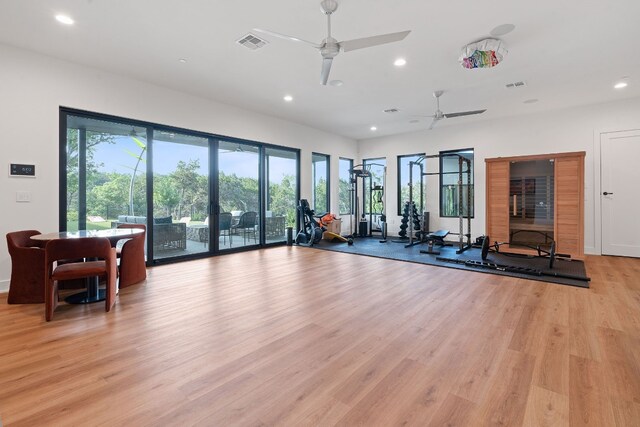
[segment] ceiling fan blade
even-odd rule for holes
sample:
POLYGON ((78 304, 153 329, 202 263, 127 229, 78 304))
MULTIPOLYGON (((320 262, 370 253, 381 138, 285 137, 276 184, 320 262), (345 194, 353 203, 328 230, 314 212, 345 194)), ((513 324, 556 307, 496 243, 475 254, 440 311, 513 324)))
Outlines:
POLYGON ((269 35, 283 39, 298 42, 304 43, 311 46, 315 48, 320 48, 321 45, 301 39, 296 37, 283 34, 264 29, 254 28, 253 31, 254 31, 269 35))
POLYGON ((435 125, 440 119, 439 119, 436 117, 435 116, 428 129, 428 130, 432 130, 435 125))
POLYGON ((433 115, 409 115, 409 117, 413 117, 426 118, 434 118, 437 116, 433 115))
POLYGON ((483 113, 487 110, 485 109, 481 110, 467 111, 463 112, 449 113, 444 114, 444 117, 449 118, 459 117, 464 116, 479 114, 483 113))
POLYGON ((350 40, 339 42, 341 49, 345 52, 385 44, 403 40, 411 31, 408 30, 400 32, 374 36, 350 40))
POLYGON ((330 72, 333 59, 334 58, 323 58, 322 68, 321 73, 321 83, 322 85, 326 85, 329 77, 330 72))

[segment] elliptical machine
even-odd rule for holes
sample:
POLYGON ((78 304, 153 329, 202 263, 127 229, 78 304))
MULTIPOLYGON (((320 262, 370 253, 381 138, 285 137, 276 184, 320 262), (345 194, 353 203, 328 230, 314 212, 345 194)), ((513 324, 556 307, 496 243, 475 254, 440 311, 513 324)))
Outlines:
POLYGON ((319 243, 325 230, 318 222, 315 217, 315 212, 310 207, 308 200, 304 199, 300 199, 297 208, 298 217, 301 228, 296 236, 295 241, 296 244, 304 246, 312 246, 315 244, 319 243))

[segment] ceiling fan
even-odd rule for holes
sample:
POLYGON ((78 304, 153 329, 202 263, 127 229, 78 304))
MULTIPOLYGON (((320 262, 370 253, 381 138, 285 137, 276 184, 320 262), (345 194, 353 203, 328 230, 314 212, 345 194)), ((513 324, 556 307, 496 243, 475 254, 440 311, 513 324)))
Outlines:
POLYGON ((487 109, 469 111, 450 113, 443 113, 440 109, 439 102, 440 96, 445 92, 441 90, 438 90, 433 93, 433 95, 436 99, 436 110, 433 115, 425 116, 416 116, 419 117, 431 117, 434 119, 428 129, 431 130, 435 125, 439 121, 446 118, 452 118, 480 114, 484 113, 487 109))
POLYGON ((328 80, 333 59, 341 50, 345 52, 400 41, 404 39, 410 32, 411 30, 344 41, 339 42, 331 36, 331 15, 337 10, 338 6, 337 0, 322 0, 320 3, 321 11, 327 16, 328 36, 318 44, 301 39, 297 37, 290 36, 267 30, 256 28, 253 30, 258 32, 288 40, 304 43, 313 47, 319 50, 323 59, 321 73, 321 84, 326 85, 328 80))

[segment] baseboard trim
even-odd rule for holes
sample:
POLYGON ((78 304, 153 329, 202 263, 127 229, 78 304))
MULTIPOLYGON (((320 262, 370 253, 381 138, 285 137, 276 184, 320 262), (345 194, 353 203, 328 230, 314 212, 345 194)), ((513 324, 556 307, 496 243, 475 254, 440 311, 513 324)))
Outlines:
POLYGON ((6 293, 9 291, 9 287, 10 281, 8 280, 0 280, 0 293, 6 293))

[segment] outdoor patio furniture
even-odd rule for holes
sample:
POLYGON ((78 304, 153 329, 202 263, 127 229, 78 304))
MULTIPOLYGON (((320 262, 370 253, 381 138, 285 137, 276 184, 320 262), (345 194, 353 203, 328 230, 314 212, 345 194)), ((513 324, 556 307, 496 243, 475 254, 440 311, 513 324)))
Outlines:
POLYGON ((244 212, 240 217, 237 224, 232 226, 232 229, 237 235, 240 229, 243 235, 245 246, 248 235, 252 234, 254 239, 254 243, 257 243, 256 237, 257 213, 255 212, 244 212))
MULTIPOLYGON (((153 227, 153 248, 154 252, 159 252, 169 250, 185 250, 187 237, 187 224, 183 223, 173 223, 171 216, 166 217, 155 217, 153 227)), ((120 224, 147 224, 147 218, 143 216, 135 216, 119 215, 117 221, 112 222, 113 229, 120 224)))

